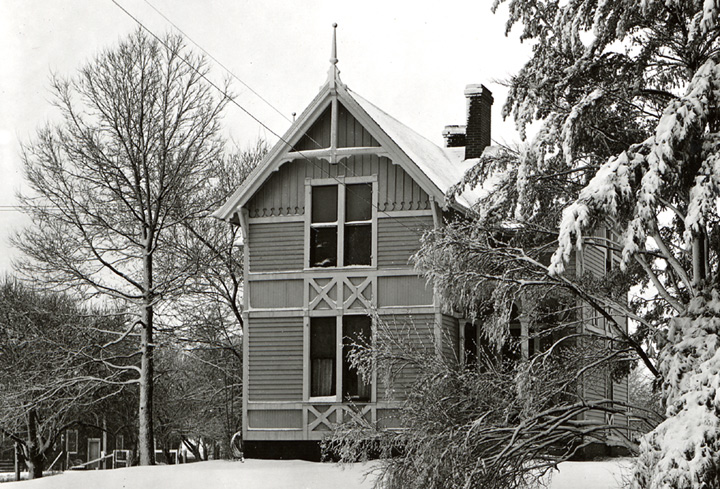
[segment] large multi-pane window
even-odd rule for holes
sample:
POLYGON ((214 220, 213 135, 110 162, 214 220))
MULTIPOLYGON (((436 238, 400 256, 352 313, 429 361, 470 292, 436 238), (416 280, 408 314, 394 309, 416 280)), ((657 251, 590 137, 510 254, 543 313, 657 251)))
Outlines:
POLYGON ((320 397, 329 397, 336 398, 338 391, 342 392, 343 401, 360 402, 369 402, 371 398, 371 387, 369 383, 365 383, 357 370, 351 366, 350 353, 354 344, 365 344, 371 340, 371 320, 368 316, 354 315, 340 317, 314 317, 310 319, 310 396, 315 398, 320 397), (338 354, 341 358, 341 378, 337 379, 337 362, 338 354))
POLYGON ((368 266, 372 264, 372 208, 373 196, 371 183, 353 183, 355 184, 321 185, 311 187, 311 213, 309 236, 309 267, 368 266))

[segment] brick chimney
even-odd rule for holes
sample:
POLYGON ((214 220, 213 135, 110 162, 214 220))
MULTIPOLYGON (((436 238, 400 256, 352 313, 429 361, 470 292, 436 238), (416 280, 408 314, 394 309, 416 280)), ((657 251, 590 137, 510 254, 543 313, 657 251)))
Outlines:
POLYGON ((493 98, 491 93, 487 88, 480 84, 472 84, 466 86, 464 93, 467 99, 467 123, 465 137, 465 158, 467 159, 480 157, 485 147, 491 145, 491 109, 493 102, 493 98))
POLYGON ((462 125, 446 125, 442 133, 445 140, 445 147, 451 148, 456 147, 464 147, 466 144, 466 126, 462 125))

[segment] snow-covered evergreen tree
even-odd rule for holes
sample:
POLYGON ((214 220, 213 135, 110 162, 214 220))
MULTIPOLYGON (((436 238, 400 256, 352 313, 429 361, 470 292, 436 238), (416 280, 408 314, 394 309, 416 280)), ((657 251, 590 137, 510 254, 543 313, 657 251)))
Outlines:
MULTIPOLYGON (((637 269, 656 293, 664 321, 644 321, 643 327, 660 348, 658 374, 662 383, 668 418, 643 440, 633 483, 640 489, 720 488, 720 276, 719 271, 720 231, 718 209, 720 194, 720 3, 716 0, 620 0, 518 1, 509 1, 508 29, 521 23, 523 39, 533 43, 533 57, 513 80, 504 114, 514 116, 523 135, 528 125, 539 120, 540 130, 525 152, 514 160, 514 217, 528 220, 542 208, 543 197, 533 191, 532 179, 540 175, 561 175, 580 190, 554 194, 555 204, 565 207, 560 220, 558 242, 548 272, 561 278, 572 251, 582 245, 592 229, 602 223, 622 232, 620 252, 624 269, 637 269)), ((507 161, 484 158, 484 167, 469 175, 466 183, 476 183, 491 173, 509 166, 507 161)))

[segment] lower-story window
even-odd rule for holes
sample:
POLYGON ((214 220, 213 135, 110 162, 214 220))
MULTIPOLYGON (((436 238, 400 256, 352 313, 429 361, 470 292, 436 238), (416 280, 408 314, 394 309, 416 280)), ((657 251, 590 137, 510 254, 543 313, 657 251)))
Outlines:
POLYGON ((78 430, 67 430, 66 433, 67 438, 66 439, 66 452, 74 454, 78 452, 78 430))
POLYGON ((371 320, 369 316, 357 316, 346 316, 342 317, 343 337, 343 399, 347 401, 358 402, 369 402, 371 399, 371 385, 363 381, 362 377, 356 369, 352 368, 349 356, 353 344, 365 345, 371 340, 371 320))
POLYGON ((336 395, 336 380, 335 376, 337 347, 336 334, 336 317, 316 317, 311 319, 310 348, 311 387, 310 392, 310 397, 324 397, 336 395))
POLYGON ((350 315, 341 317, 314 317, 310 319, 310 398, 330 398, 337 401, 337 393, 342 392, 342 401, 355 402, 369 402, 371 398, 371 385, 363 380, 362 375, 351 365, 350 353, 354 344, 367 344, 371 338, 371 318, 363 315, 350 315), (338 373, 337 357, 341 358, 341 369, 338 373))

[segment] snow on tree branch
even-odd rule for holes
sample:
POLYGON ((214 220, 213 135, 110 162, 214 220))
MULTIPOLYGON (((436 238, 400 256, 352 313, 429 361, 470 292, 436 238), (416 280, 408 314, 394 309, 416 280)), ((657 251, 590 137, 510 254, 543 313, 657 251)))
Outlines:
MULTIPOLYGON (((694 76, 684 97, 672 101, 664 111, 653 136, 604 163, 590 182, 581 192, 577 200, 565 210, 560 227, 557 250, 552 259, 552 273, 561 273, 573 247, 581 248, 583 232, 601 219, 608 221, 614 220, 623 204, 631 206, 633 218, 628 222, 625 230, 623 250, 623 262, 625 266, 644 243, 662 205, 659 198, 676 192, 686 174, 695 171, 690 166, 695 147, 694 143, 696 135, 702 135, 709 141, 716 142, 717 136, 706 132, 709 114, 720 97, 720 66, 709 58, 694 76), (634 174, 638 169, 644 173, 639 182, 635 182, 634 174)), ((702 167, 695 177, 695 184, 691 191, 685 223, 686 230, 685 239, 688 244, 692 233, 704 227, 708 213, 713 211, 720 192, 720 165, 715 144, 705 144, 702 167)))

